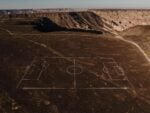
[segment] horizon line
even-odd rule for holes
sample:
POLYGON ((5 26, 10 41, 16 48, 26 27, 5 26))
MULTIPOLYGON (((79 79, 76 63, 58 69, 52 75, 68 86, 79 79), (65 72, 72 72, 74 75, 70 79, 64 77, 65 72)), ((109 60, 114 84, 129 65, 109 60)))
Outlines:
POLYGON ((52 10, 56 9, 54 10, 59 9, 65 9, 63 10, 68 9, 75 9, 73 10, 78 9, 91 9, 96 10, 94 9, 101 10, 150 10, 150 8, 14 8, 6 9, 8 8, 4 9, 0 9, 1 10, 52 10))

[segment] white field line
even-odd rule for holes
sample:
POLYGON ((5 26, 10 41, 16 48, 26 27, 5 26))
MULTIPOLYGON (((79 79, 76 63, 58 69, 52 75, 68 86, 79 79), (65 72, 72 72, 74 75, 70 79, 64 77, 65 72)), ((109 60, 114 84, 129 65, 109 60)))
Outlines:
MULTIPOLYGON (((132 41, 124 39, 123 37, 118 35, 118 36, 114 37, 117 38, 125 42, 130 44, 133 45, 138 48, 138 50, 143 54, 143 56, 146 58, 147 61, 148 61, 148 63, 150 63, 150 58, 148 56, 145 52, 138 44, 132 41)), ((7 29, 4 29, 4 28, 0 28, 2 30, 6 31, 7 32, 11 35, 14 35, 15 34, 10 31, 10 30, 7 29)), ((39 44, 40 43, 34 42, 33 40, 32 42, 34 42, 35 44, 40 45, 44 47, 47 48, 47 46, 45 44, 39 44)), ((81 36, 91 36, 91 35, 81 35, 81 36)), ((55 34, 55 35, 62 35, 62 34, 55 34)), ((98 36, 94 36, 94 37, 99 37, 99 35, 98 36)), ((40 34, 36 34, 36 35, 40 35, 40 34)), ((26 34, 26 35, 29 35, 29 34, 26 34)), ((56 51, 55 52, 58 54, 56 51)), ((73 35, 73 34, 70 34, 73 35)), ((30 34, 31 35, 31 34, 30 34)), ((34 34, 35 35, 35 34, 34 34)), ((30 41, 31 41, 31 40, 30 41)))
POLYGON ((44 88, 40 87, 42 88, 32 87, 28 88, 30 87, 24 87, 21 89, 26 90, 72 90, 70 89, 75 90, 128 90, 131 88, 125 87, 119 87, 121 88, 113 87, 109 87, 107 88, 108 87, 95 88, 96 87, 92 88, 54 88, 48 87, 46 88, 42 87, 44 88))
POLYGON ((4 30, 5 31, 10 35, 14 35, 10 30, 2 28, 0 28, 0 30, 4 30))

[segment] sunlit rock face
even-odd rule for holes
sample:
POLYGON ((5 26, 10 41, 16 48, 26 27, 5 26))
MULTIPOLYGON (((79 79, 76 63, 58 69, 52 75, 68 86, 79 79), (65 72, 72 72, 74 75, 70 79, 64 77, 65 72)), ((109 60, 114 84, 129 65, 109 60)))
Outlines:
POLYGON ((119 10, 115 11, 109 10, 105 11, 87 10, 82 11, 66 10, 61 10, 59 9, 54 11, 44 10, 31 10, 27 13, 23 13, 24 11, 11 12, 3 14, 0 15, 0 113, 150 113, 150 63, 149 58, 150 54, 149 50, 150 32, 150 28, 148 24, 149 13, 146 10, 143 17, 138 17, 134 14, 142 15, 143 11, 125 11, 119 10), (143 24, 142 22, 147 25, 134 26, 138 24, 143 24), (131 25, 135 27, 129 28, 131 25))
POLYGON ((114 29, 119 30, 117 31, 121 31, 134 26, 139 25, 150 25, 150 11, 148 10, 102 10, 104 11, 98 10, 94 10, 95 13, 102 17, 106 19, 108 23, 112 25, 114 29))

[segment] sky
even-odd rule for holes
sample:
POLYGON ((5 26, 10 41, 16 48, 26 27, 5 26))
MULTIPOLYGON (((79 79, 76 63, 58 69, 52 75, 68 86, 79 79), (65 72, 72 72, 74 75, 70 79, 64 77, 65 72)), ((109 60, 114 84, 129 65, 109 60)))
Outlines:
POLYGON ((150 0, 0 0, 0 9, 30 9, 49 8, 124 8, 144 8, 149 9, 150 7, 150 0))

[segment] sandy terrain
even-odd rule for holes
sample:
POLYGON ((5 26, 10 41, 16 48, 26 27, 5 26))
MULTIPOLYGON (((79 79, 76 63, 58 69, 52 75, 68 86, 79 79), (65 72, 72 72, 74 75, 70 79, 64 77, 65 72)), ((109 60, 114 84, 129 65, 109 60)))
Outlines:
POLYGON ((0 24, 0 106, 0 113, 150 113, 150 50, 149 46, 150 42, 149 23, 149 11, 103 11, 89 10, 90 11, 74 12, 60 12, 25 14, 1 15, 0 24), (140 15, 138 16, 134 15, 135 12, 140 15))
POLYGON ((124 30, 128 28, 133 27, 137 25, 150 25, 150 11, 148 10, 110 10, 112 11, 105 10, 101 11, 97 10, 92 11, 94 12, 98 15, 106 19, 106 23, 107 22, 111 25, 112 25, 115 30, 120 31, 124 30))

